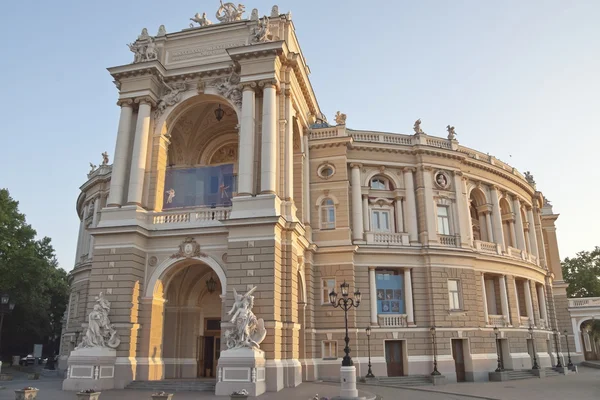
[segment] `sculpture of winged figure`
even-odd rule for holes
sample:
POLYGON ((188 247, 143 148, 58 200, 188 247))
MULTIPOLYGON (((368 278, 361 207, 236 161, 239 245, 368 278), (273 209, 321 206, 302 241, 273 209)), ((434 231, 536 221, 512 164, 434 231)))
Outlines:
POLYGON ((85 335, 76 349, 96 347, 107 347, 115 349, 120 345, 120 339, 116 331, 110 322, 108 315, 110 308, 110 303, 104 296, 102 292, 96 297, 96 303, 93 308, 88 317, 88 326, 85 335))
POLYGON ((230 2, 224 3, 220 0, 220 6, 216 13, 216 17, 219 21, 224 22, 231 22, 238 21, 242 19, 242 15, 245 11, 245 7, 243 4, 239 4, 236 8, 235 4, 230 2))
POLYGON ((454 140, 456 136, 455 127, 453 126, 448 125, 447 127, 448 137, 449 140, 454 140))
POLYGON ((254 296, 251 294, 258 288, 254 287, 246 293, 242 295, 237 293, 233 288, 234 302, 232 309, 226 314, 233 315, 230 321, 235 327, 231 330, 226 331, 225 336, 228 349, 238 348, 253 348, 260 349, 260 344, 264 339, 266 335, 266 330, 264 326, 264 319, 256 317, 252 310, 254 302, 254 296))

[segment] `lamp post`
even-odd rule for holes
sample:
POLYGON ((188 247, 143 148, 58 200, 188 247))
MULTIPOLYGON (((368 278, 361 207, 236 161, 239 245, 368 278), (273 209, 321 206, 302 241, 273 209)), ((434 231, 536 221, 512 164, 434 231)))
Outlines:
POLYGON ((433 354, 434 360, 433 362, 434 368, 431 374, 431 375, 435 376, 437 375, 441 375, 437 368, 437 347, 436 334, 436 330, 435 326, 431 326, 430 331, 432 336, 433 354))
POLYGON ((502 358, 501 357, 500 348, 498 338, 499 333, 499 329, 496 325, 493 329, 495 336, 496 341, 497 359, 497 367, 495 371, 496 372, 500 372, 504 371, 503 362, 502 358))
POLYGON ((573 365, 570 354, 570 351, 568 339, 568 330, 565 329, 564 331, 565 339, 567 347, 568 355, 568 362, 567 367, 571 368, 573 365))
POLYGON ((5 314, 10 314, 13 310, 15 306, 15 302, 10 302, 10 297, 8 294, 4 293, 0 295, 0 348, 1 350, 1 345, 2 329, 4 317, 5 314))
POLYGON ((530 326, 528 329, 529 332, 531 337, 532 342, 533 354, 533 364, 532 369, 539 369, 539 367, 537 361, 536 350, 535 345, 535 341, 533 333, 533 328, 530 324, 530 326))
POLYGON ((367 378, 373 378, 375 377, 372 371, 371 366, 372 368, 371 362, 370 343, 371 328, 369 327, 366 328, 366 332, 368 343, 368 371, 366 375, 367 378))
POLYGON ((561 368, 563 367, 561 361, 559 353, 559 348, 558 341, 559 331, 555 328, 553 329, 555 345, 557 361, 555 367, 557 368, 561 368))

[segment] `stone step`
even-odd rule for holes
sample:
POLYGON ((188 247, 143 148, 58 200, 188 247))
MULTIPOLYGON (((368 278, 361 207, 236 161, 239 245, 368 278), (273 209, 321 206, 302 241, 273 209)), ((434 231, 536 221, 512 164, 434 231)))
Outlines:
POLYGON ((408 375, 410 376, 392 377, 382 377, 378 379, 379 384, 382 385, 398 387, 405 386, 421 386, 432 385, 430 376, 426 375, 408 375))
POLYGON ((137 390, 141 390, 164 391, 168 392, 185 391, 198 391, 215 392, 215 380, 163 380, 161 381, 134 381, 127 385, 125 389, 137 390))

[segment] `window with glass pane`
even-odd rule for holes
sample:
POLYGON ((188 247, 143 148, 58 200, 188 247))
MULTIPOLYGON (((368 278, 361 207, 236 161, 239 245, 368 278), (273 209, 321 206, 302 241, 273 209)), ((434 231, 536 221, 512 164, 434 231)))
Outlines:
POLYGON ((404 276, 402 275, 396 274, 396 271, 376 271, 376 290, 378 314, 405 314, 404 289, 404 276))
POLYGON ((379 178, 373 178, 371 181, 371 186, 369 186, 373 189, 385 190, 387 187, 386 183, 383 179, 379 178))
POLYGON ((336 283, 335 278, 322 278, 322 300, 321 304, 330 304, 329 297, 329 293, 335 289, 336 283))
POLYGON ((321 204, 321 229, 335 229, 335 206, 333 200, 328 198, 323 200, 321 204))
POLYGON ((450 279, 452 280, 448 280, 449 303, 450 310, 458 310, 462 309, 460 301, 460 284, 459 280, 450 279))
POLYGON ((212 207, 225 206, 231 206, 231 199, 236 189, 236 178, 233 172, 234 164, 224 164, 224 165, 182 169, 174 168, 168 168, 165 175, 165 183, 163 209, 167 209, 202 206, 212 207))
POLYGON ((372 219, 371 217, 372 225, 372 231, 377 232, 391 232, 390 225, 390 215, 389 211, 385 210, 372 210, 372 219))
POLYGON ((322 344, 322 358, 325 359, 336 359, 337 357, 337 342, 335 341, 323 341, 322 344))
POLYGON ((447 206, 438 206, 437 208, 438 226, 438 233, 444 235, 450 235, 449 213, 447 212, 449 211, 447 206))

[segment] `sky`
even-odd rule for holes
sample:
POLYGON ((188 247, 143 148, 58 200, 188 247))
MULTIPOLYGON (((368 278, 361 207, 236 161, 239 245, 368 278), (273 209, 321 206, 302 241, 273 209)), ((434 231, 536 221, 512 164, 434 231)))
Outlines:
MULTIPOLYGON (((600 192, 596 163, 600 141, 600 1, 538 0, 472 1, 389 1, 385 2, 308 0, 278 2, 280 13, 291 11, 299 42, 312 73, 310 78, 321 108, 331 122, 337 109, 348 115, 347 127, 410 134, 414 121, 420 117, 425 133, 445 137, 447 124, 455 126, 460 144, 491 154, 523 171, 531 170, 540 189, 553 203, 554 212, 560 214, 557 224, 561 259, 599 245, 600 213, 595 213, 600 192)), ((220 4, 217 0, 130 1, 24 0, 4 2, 0 16, 0 33, 4 39, 0 67, 2 94, 0 98, 1 135, 0 188, 7 188, 39 235, 51 237, 61 268, 72 270, 79 225, 75 203, 91 163, 101 164, 103 150, 114 155, 119 110, 115 103, 119 95, 106 68, 131 63, 134 57, 127 47, 145 26, 154 35, 161 24, 171 33, 188 27, 190 16, 206 11, 210 20, 220 4)), ((274 0, 245 0, 246 9, 258 8, 260 15, 270 13, 274 0)))

